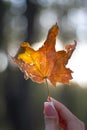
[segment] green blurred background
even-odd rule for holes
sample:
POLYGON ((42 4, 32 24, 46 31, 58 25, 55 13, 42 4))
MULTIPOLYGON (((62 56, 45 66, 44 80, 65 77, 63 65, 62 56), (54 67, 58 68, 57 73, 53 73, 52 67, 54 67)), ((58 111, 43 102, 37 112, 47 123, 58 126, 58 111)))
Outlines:
POLYGON ((33 83, 30 79, 26 81, 23 76, 23 75, 17 67, 18 66, 14 65, 11 59, 8 55, 14 56, 18 49, 19 45, 21 41, 28 41, 33 47, 37 48, 42 45, 45 39, 49 29, 52 26, 57 22, 60 28, 60 32, 57 38, 57 49, 62 49, 67 42, 71 44, 75 38, 78 43, 77 48, 73 54, 68 65, 74 72, 73 75, 73 79, 70 86, 59 85, 55 88, 50 87, 51 95, 53 97, 67 106, 78 118, 84 122, 87 128, 87 12, 87 0, 0 0, 0 130, 44 130, 44 124, 43 109, 44 103, 47 98, 47 91, 45 85, 43 84, 40 85, 36 83, 33 83))

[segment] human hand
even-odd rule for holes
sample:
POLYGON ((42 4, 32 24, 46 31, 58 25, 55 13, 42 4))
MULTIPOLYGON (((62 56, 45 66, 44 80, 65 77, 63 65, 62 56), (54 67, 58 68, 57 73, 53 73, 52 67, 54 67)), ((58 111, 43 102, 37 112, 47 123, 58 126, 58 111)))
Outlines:
POLYGON ((45 102, 44 105, 44 110, 45 126, 45 130, 58 130, 58 128, 62 128, 64 130, 85 130, 85 127, 83 122, 81 121, 74 115, 68 110, 69 109, 64 106, 64 105, 52 98, 51 97, 51 101, 45 102))

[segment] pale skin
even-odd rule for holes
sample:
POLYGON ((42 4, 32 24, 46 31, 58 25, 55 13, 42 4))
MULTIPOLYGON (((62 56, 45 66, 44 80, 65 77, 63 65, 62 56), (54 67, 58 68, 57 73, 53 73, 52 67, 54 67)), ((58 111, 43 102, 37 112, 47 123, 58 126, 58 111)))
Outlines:
POLYGON ((51 102, 48 102, 50 101, 44 103, 44 110, 45 126, 45 130, 61 130, 58 128, 61 128, 63 130, 85 130, 85 128, 84 123, 80 120, 73 114, 72 114, 70 110, 63 105, 63 104, 52 98, 51 97, 51 102))

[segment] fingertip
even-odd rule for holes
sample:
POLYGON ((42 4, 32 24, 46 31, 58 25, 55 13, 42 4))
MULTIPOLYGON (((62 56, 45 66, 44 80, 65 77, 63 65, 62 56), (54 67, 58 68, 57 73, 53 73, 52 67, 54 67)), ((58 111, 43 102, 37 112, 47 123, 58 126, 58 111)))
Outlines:
POLYGON ((44 102, 44 112, 45 116, 56 116, 57 113, 55 108, 53 102, 44 102))
POLYGON ((45 130, 57 130, 58 128, 59 123, 59 119, 55 108, 53 102, 49 101, 51 102, 44 102, 44 112, 45 126, 45 130))

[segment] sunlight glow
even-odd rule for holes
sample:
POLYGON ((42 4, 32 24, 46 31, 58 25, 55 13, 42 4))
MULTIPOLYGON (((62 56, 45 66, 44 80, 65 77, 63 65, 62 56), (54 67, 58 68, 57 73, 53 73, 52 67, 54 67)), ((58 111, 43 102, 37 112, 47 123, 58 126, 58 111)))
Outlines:
POLYGON ((87 87, 86 83, 87 85, 87 56, 86 58, 87 54, 87 44, 85 43, 79 43, 78 42, 77 47, 70 60, 68 64, 68 68, 69 67, 74 71, 73 76, 73 80, 71 80, 77 83, 82 87, 86 87, 85 86, 87 87))

